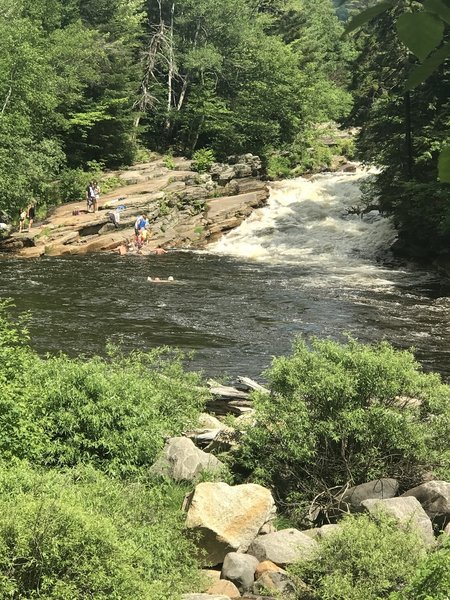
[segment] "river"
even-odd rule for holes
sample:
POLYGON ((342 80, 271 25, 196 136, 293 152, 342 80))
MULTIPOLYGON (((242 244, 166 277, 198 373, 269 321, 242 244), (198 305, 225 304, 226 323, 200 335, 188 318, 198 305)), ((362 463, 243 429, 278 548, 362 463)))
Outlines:
POLYGON ((41 353, 64 351, 71 355, 103 353, 107 339, 122 344, 127 349, 147 349, 159 345, 173 345, 194 353, 191 366, 210 375, 245 375, 257 377, 270 363, 271 357, 289 352, 294 336, 329 336, 342 340, 349 334, 364 342, 386 339, 401 349, 413 346, 426 369, 434 369, 450 377, 450 283, 435 272, 393 261, 385 251, 396 236, 391 222, 375 213, 361 217, 347 214, 346 208, 358 204, 360 195, 359 184, 368 175, 360 169, 355 174, 330 174, 275 183, 267 206, 254 212, 247 221, 205 252, 170 251, 163 257, 120 256, 113 254, 23 260, 15 258, 0 260, 0 296, 13 298, 17 312, 31 310, 32 345, 41 353), (157 284, 147 282, 147 276, 167 277, 172 275, 175 283, 157 284))

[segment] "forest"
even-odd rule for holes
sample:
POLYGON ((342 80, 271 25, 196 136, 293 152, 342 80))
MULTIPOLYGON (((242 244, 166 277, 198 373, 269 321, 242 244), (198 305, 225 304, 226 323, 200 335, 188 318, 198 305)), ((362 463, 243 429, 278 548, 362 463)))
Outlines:
POLYGON ((330 162, 329 148, 322 143, 319 125, 332 122, 362 128, 354 148, 340 149, 382 170, 368 191, 368 204, 375 200, 383 211, 394 216, 400 235, 399 252, 430 257, 445 251, 450 240, 450 216, 446 202, 447 186, 437 180, 437 159, 448 138, 448 75, 444 60, 419 87, 406 94, 405 82, 417 59, 397 37, 395 21, 404 11, 421 11, 424 3, 402 0, 350 36, 342 36, 347 19, 375 3, 320 0, 161 0, 146 3, 139 0, 49 0, 3 0, 0 12, 0 174, 1 208, 14 214, 33 197, 42 207, 77 197, 88 172, 123 166, 144 158, 150 150, 190 156, 198 149, 211 149, 218 160, 243 151, 259 154, 274 176, 292 176, 323 168, 330 162))

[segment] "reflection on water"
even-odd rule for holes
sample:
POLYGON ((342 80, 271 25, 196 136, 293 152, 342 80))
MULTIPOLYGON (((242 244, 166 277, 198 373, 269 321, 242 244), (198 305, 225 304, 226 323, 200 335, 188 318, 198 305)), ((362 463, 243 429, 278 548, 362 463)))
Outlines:
POLYGON ((363 220, 346 215, 345 207, 356 203, 361 172, 350 176, 322 176, 312 181, 296 180, 275 185, 269 207, 256 212, 248 222, 206 253, 171 252, 161 257, 122 257, 104 254, 81 257, 44 258, 36 260, 0 259, 0 297, 13 297, 19 311, 31 309, 33 345, 42 353, 64 351, 73 355, 103 353, 106 340, 120 341, 128 349, 146 349, 166 344, 196 351, 192 366, 203 369, 209 375, 221 374, 258 376, 270 362, 272 356, 288 352, 295 334, 329 336, 341 339, 348 333, 363 341, 386 339, 400 347, 416 346, 418 356, 425 364, 450 376, 450 286, 435 274, 403 266, 388 267, 377 262, 377 257, 394 235, 390 222, 375 215, 363 220), (147 281, 148 276, 167 278, 171 274, 177 281, 172 284, 154 284, 147 281))

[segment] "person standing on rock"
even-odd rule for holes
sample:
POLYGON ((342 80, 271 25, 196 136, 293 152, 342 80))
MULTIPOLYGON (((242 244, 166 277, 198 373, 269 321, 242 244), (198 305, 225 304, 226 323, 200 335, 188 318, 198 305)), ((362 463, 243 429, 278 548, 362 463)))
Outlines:
POLYGON ((86 188, 87 210, 88 212, 92 212, 95 211, 95 191, 94 184, 91 180, 86 188))
POLYGON ((24 229, 25 217, 26 219, 27 214, 26 210, 22 210, 19 217, 19 233, 22 233, 24 229))
POLYGON ((146 214, 141 214, 143 215, 138 216, 135 222, 134 228, 136 237, 139 237, 142 229, 146 229, 146 228, 149 224, 149 222, 146 214))
POLYGON ((35 207, 33 203, 29 205, 27 213, 28 221, 28 233, 31 229, 35 218, 35 207))
POLYGON ((99 185, 97 181, 95 181, 93 182, 94 190, 94 212, 97 212, 100 198, 100 189, 99 185))

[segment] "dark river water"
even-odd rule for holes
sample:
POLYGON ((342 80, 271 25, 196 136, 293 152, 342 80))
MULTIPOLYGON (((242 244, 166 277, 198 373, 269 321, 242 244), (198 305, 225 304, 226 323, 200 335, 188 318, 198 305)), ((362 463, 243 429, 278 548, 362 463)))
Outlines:
POLYGON ((450 283, 438 274, 409 265, 389 264, 380 260, 380 251, 396 236, 389 222, 374 214, 363 221, 356 217, 348 217, 343 209, 358 193, 358 183, 363 174, 350 176, 321 176, 312 181, 298 180, 275 185, 269 206, 255 213, 250 220, 207 253, 171 251, 164 256, 120 256, 111 254, 26 260, 14 259, 0 260, 0 297, 13 298, 17 312, 31 310, 32 345, 41 353, 63 351, 71 355, 102 354, 108 340, 123 344, 126 349, 147 349, 161 345, 171 345, 194 353, 190 366, 209 375, 245 375, 258 377, 274 356, 289 352, 295 335, 331 337, 342 340, 348 333, 364 342, 385 339, 402 348, 414 346, 426 369, 433 368, 450 377, 450 283), (175 283, 159 284, 147 282, 147 276, 166 278, 172 275, 175 283))

